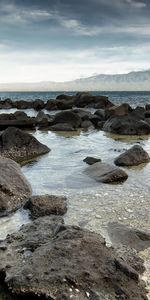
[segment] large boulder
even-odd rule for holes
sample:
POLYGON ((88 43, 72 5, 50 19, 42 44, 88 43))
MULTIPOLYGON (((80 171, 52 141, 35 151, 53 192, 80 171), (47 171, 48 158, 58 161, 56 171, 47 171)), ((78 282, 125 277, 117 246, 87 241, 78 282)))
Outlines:
POLYGON ((108 100, 108 97, 104 96, 94 96, 89 93, 82 92, 84 93, 77 93, 75 97, 74 102, 75 106, 80 107, 88 107, 103 108, 110 107, 114 105, 108 100))
POLYGON ((35 99, 37 100, 33 101, 33 108, 36 110, 40 110, 46 107, 44 106, 46 105, 44 101, 40 99, 35 99))
POLYGON ((63 123, 70 125, 74 128, 79 128, 81 124, 81 117, 77 115, 77 114, 72 111, 63 111, 65 112, 61 112, 55 115, 53 122, 53 125, 63 123))
POLYGON ((42 144, 34 137, 32 135, 22 131, 21 130, 14 127, 10 127, 1 133, 0 138, 0 155, 10 158, 18 162, 21 162, 29 160, 38 156, 44 154, 48 153, 50 150, 47 146, 42 144))
POLYGON ((47 195, 35 195, 30 198, 25 205, 25 208, 30 210, 31 214, 32 217, 35 218, 51 215, 64 215, 67 211, 67 201, 66 197, 61 196, 47 195))
POLYGON ((144 121, 142 120, 138 120, 128 115, 129 116, 118 116, 112 117, 106 121, 103 127, 103 130, 107 132, 118 134, 127 135, 145 135, 150 134, 150 125, 144 121))
POLYGON ((120 155, 115 159, 114 163, 119 166, 133 166, 138 165, 142 163, 145 163, 150 161, 150 158, 147 152, 139 145, 136 145, 134 146, 120 155))
POLYGON ((13 212, 20 208, 20 207, 24 205, 27 200, 31 195, 31 189, 30 185, 22 173, 20 167, 17 163, 10 159, 0 156, 0 216, 8 215, 8 214, 13 212))
POLYGON ((113 248, 106 248, 105 241, 100 235, 72 226, 65 226, 60 218, 56 217, 46 217, 40 218, 32 223, 22 227, 19 232, 7 237, 5 241, 0 243, 0 266, 1 282, 3 281, 12 293, 23 295, 26 300, 31 294, 31 298, 36 299, 67 300, 71 299, 76 300, 82 300, 93 299, 97 300, 101 299, 105 300, 108 299, 112 300, 116 299, 139 300, 146 299, 146 292, 137 272, 127 259, 122 256, 118 256, 113 248))
POLYGON ((18 109, 28 109, 33 108, 33 102, 24 100, 19 100, 15 102, 14 101, 14 106, 18 109))
POLYGON ((106 109, 105 113, 106 119, 110 117, 115 115, 116 116, 123 116, 128 114, 133 111, 132 110, 132 109, 130 105, 126 103, 124 103, 119 106, 113 106, 107 109, 106 109))
POLYGON ((97 162, 87 168, 84 172, 85 174, 99 182, 106 183, 121 182, 125 181, 128 177, 128 176, 125 171, 119 168, 110 165, 105 163, 97 162))

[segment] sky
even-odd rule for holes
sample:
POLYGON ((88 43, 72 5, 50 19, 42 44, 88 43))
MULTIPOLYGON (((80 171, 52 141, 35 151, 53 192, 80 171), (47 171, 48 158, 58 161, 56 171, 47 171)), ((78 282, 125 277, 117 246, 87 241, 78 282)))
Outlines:
POLYGON ((131 71, 150 69, 150 0, 23 0, 0 0, 0 83, 21 82, 56 81, 67 81, 99 74, 127 73, 131 71))

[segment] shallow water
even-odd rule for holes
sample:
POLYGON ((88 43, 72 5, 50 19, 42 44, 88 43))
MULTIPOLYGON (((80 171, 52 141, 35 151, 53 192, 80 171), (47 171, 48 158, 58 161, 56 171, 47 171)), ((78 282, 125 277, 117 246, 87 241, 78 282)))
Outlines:
MULTIPOLYGON (((43 194, 47 193, 51 194, 64 195, 68 196, 68 211, 65 217, 66 224, 74 224, 100 233, 106 237, 107 233, 106 227, 108 222, 118 221, 137 228, 141 230, 150 229, 150 170, 150 163, 141 165, 133 168, 124 168, 129 176, 127 181, 121 184, 112 185, 99 183, 86 176, 83 172, 87 166, 82 160, 87 156, 92 156, 100 158, 105 162, 112 164, 115 158, 121 153, 133 145, 140 144, 150 154, 150 136, 145 136, 141 137, 135 136, 120 136, 108 134, 101 131, 92 130, 87 132, 81 131, 66 133, 56 133, 48 131, 36 131, 31 133, 40 141, 51 148, 51 152, 38 158, 22 167, 22 171, 30 182, 32 186, 34 194, 43 194)), ((0 239, 4 239, 7 234, 18 230, 23 223, 29 222, 28 213, 21 210, 9 218, 0 218, 0 239)), ((147 265, 149 266, 149 251, 145 251, 143 255, 147 265)), ((32 110, 26 110, 31 116, 36 113, 32 110)), ((147 279, 149 275, 145 275, 147 279)), ((13 110, 8 111, 13 113, 13 110)))

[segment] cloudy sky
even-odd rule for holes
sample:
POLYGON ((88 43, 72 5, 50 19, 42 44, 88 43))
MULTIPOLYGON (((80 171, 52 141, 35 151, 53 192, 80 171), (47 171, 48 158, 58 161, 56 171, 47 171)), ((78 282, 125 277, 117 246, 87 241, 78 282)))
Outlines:
POLYGON ((49 81, 65 81, 97 74, 102 73, 108 74, 113 73, 122 73, 134 70, 150 69, 150 0, 11 0, 0 0, 0 82, 24 82, 49 81))

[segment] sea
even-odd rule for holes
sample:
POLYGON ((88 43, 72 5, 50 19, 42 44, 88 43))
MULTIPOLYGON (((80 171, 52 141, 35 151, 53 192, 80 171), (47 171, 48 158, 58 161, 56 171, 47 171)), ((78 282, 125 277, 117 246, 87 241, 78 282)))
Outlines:
MULTIPOLYGON (((33 194, 44 194, 65 195, 68 200, 68 211, 65 217, 65 223, 77 225, 101 234, 109 241, 107 233, 107 225, 111 222, 119 222, 141 230, 148 230, 150 227, 150 163, 130 168, 124 168, 128 175, 128 180, 120 184, 105 184, 99 183, 88 177, 83 173, 87 166, 83 161, 86 156, 93 156, 99 158, 105 163, 113 164, 116 157, 134 145, 140 145, 150 154, 150 136, 126 136, 116 135, 93 129, 87 131, 81 130, 73 132, 52 132, 49 130, 38 130, 29 132, 33 135, 41 142, 45 144, 51 149, 50 153, 37 158, 22 167, 22 171, 32 185, 33 194)), ((93 92, 92 95, 104 95, 108 96, 110 101, 117 105, 124 103, 129 103, 132 107, 143 106, 150 102, 150 92, 108 92, 93 92)), ((8 233, 12 233, 19 229, 21 225, 30 222, 28 211, 20 210, 10 216, 0 219, 0 239, 4 239, 8 233)), ((45 101, 56 98, 56 96, 65 92, 34 92, 0 93, 0 100, 10 98, 13 100, 30 100, 41 99, 45 101)), ((142 256, 148 264, 150 268, 150 251, 148 252, 143 252, 142 256)), ((14 112, 16 109, 2 110, 0 112, 14 112)), ((37 114, 31 110, 27 110, 29 115, 37 114)), ((150 279, 150 269, 148 270, 146 279, 150 279)), ((74 92, 65 93, 70 96, 76 93, 74 92)))

